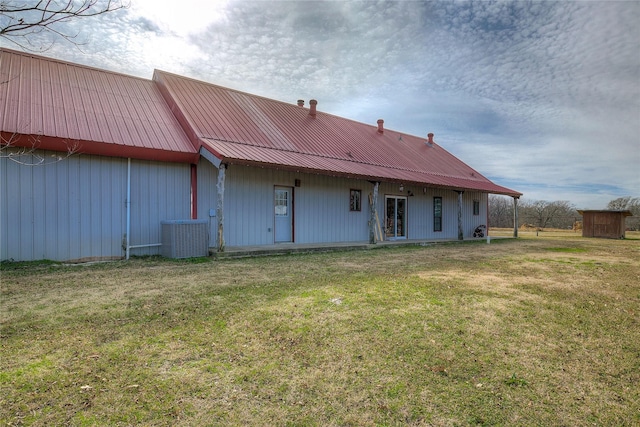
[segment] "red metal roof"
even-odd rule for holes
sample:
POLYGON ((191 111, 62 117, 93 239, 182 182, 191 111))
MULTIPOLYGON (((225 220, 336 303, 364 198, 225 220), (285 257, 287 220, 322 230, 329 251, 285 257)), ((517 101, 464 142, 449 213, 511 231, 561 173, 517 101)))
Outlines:
POLYGON ((427 139, 387 129, 379 134, 377 125, 369 125, 317 111, 315 117, 309 116, 309 109, 249 94, 156 70, 154 77, 167 101, 194 143, 204 147, 225 163, 255 165, 363 179, 401 182, 463 190, 471 190, 516 196, 521 193, 495 184, 435 143, 427 144, 427 139))
POLYGON ((10 140, 15 146, 29 146, 37 135, 37 148, 65 151, 67 143, 79 143, 79 152, 83 153, 156 160, 197 163, 201 146, 226 163, 253 165, 363 179, 398 182, 520 196, 518 192, 495 184, 435 143, 428 145, 426 139, 387 129, 379 134, 377 126, 357 122, 318 111, 312 118, 306 108, 245 93, 156 70, 152 81, 5 49, 0 49, 0 117, 3 144, 10 140))
POLYGON ((37 135, 36 148, 56 150, 66 150, 67 144, 79 144, 78 152, 83 153, 179 162, 197 162, 198 152, 187 136, 164 100, 156 84, 152 81, 0 48, 0 99, 0 126, 3 142, 11 141, 14 146, 31 146, 35 140, 28 135, 37 135))

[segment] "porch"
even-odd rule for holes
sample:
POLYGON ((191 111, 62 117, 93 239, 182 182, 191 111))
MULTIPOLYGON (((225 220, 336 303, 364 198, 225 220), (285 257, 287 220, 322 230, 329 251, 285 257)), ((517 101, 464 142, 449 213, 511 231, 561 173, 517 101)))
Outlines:
POLYGON ((485 237, 483 238, 472 238, 461 241, 457 239, 436 239, 424 240, 420 239, 394 240, 383 241, 373 244, 366 242, 315 243, 306 244, 288 243, 281 243, 269 245, 243 246, 226 246, 224 252, 218 252, 214 248, 210 248, 210 256, 217 258, 234 258, 302 253, 340 251, 365 250, 371 250, 390 247, 409 246, 428 246, 436 244, 446 244, 467 242, 474 241, 488 241, 506 237, 485 237))

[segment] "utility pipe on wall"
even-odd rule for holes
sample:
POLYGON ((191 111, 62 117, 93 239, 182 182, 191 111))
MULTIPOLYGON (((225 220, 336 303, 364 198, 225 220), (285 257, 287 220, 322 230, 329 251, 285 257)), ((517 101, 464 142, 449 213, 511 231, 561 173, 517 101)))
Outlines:
POLYGON ((127 169, 127 185, 126 208, 126 220, 125 249, 125 259, 129 261, 130 253, 130 211, 131 179, 131 158, 128 158, 127 169))
POLYGON ((464 236, 463 219, 462 215, 463 203, 463 191, 458 191, 458 240, 464 240, 464 236))

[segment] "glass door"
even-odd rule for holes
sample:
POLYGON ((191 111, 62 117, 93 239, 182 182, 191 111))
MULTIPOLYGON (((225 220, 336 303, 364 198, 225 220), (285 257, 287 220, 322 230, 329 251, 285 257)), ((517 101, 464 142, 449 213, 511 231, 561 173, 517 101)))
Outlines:
POLYGON ((399 239, 406 239, 406 212, 407 198, 402 196, 385 196, 385 202, 386 206, 385 213, 385 229, 386 239, 390 240, 399 239))

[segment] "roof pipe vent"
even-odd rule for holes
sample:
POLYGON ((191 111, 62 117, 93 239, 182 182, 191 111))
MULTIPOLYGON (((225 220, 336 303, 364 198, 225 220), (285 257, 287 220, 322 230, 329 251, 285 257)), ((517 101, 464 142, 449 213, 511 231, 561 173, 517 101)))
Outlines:
POLYGON ((304 100, 300 99, 298 101, 297 99, 297 104, 299 107, 303 107, 304 105, 304 100))
POLYGON ((432 133, 428 133, 428 137, 427 144, 429 145, 433 145, 434 141, 433 140, 434 134, 432 133))
POLYGON ((377 132, 381 134, 385 133, 384 132, 384 126, 383 128, 384 120, 382 119, 378 119, 377 122, 378 127, 377 132))
POLYGON ((309 102, 310 106, 309 115, 313 117, 317 116, 316 115, 316 110, 317 100, 313 99, 312 98, 309 102))

